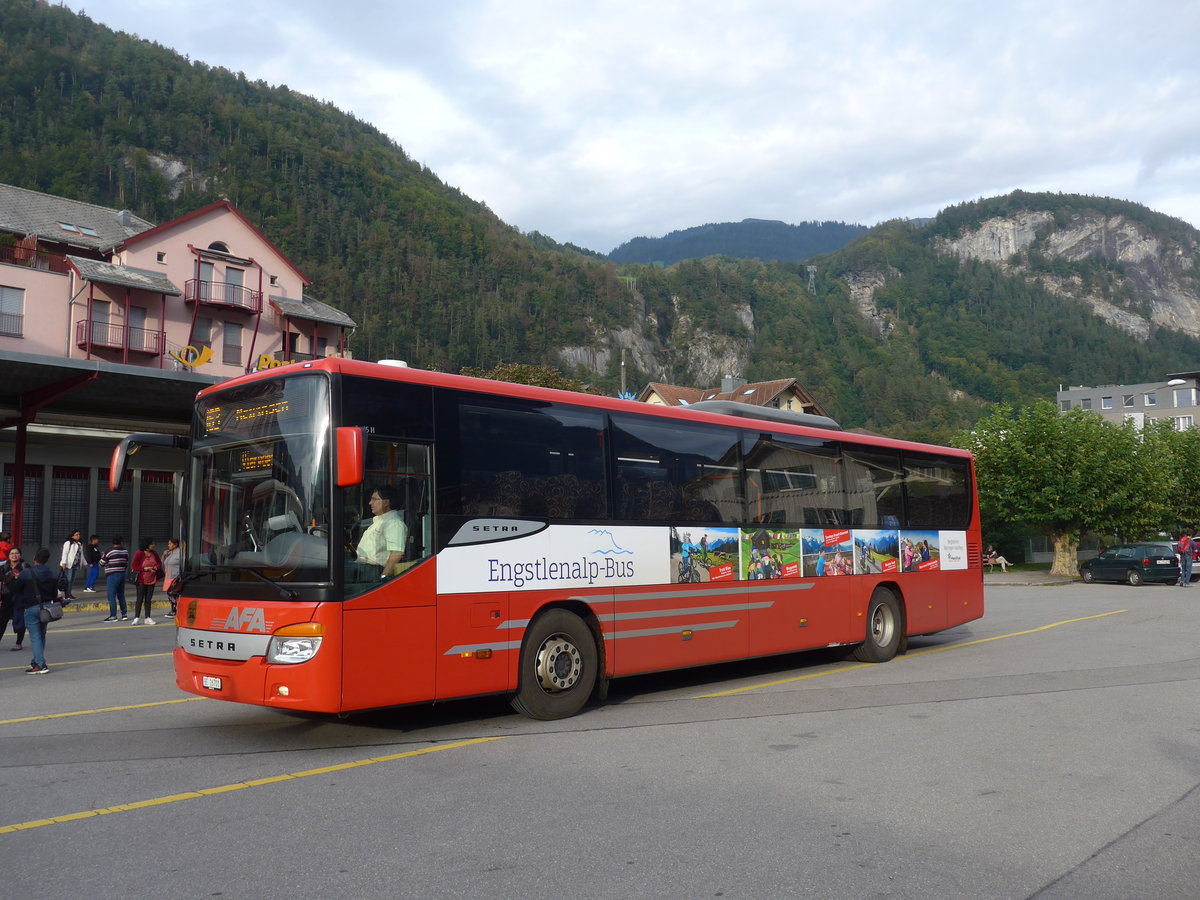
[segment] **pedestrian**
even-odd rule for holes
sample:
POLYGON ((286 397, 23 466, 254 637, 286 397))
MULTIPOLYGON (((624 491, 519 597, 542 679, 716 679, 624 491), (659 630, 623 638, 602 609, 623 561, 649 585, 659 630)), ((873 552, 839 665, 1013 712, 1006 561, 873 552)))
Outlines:
POLYGON ((0 562, 7 560, 9 550, 11 550, 13 546, 11 542, 12 538, 11 532, 0 532, 0 562))
POLYGON ((14 611, 13 600, 13 589, 20 572, 25 568, 20 549, 9 545, 6 557, 0 564, 0 638, 1 640, 8 623, 11 619, 16 641, 15 647, 9 648, 13 651, 22 650, 26 631, 23 615, 18 614, 14 611))
POLYGON ((173 619, 177 614, 177 607, 180 594, 182 569, 182 553, 178 539, 173 537, 168 539, 168 545, 162 559, 165 579, 164 588, 170 602, 170 615, 173 619))
POLYGON ((1177 548, 1180 565, 1180 577, 1179 584, 1184 587, 1189 587, 1191 582, 1193 558, 1193 537, 1185 530, 1180 536, 1177 548))
POLYGON ((100 561, 102 554, 99 535, 92 534, 89 539, 89 543, 84 549, 84 561, 88 568, 84 592, 95 592, 95 587, 100 571, 100 561))
POLYGON ((67 541, 63 544, 59 563, 60 571, 65 578, 64 599, 69 600, 75 599, 73 593, 74 582, 79 569, 84 562, 81 531, 77 529, 71 533, 67 541))
POLYGON ((986 548, 983 554, 983 564, 989 566, 1001 565, 1002 573, 1006 573, 1007 566, 1011 564, 1006 558, 1001 555, 989 544, 986 548))
POLYGON ((42 547, 36 551, 33 564, 21 572, 15 584, 13 594, 14 610, 18 610, 23 616, 27 633, 31 642, 33 655, 30 666, 24 674, 45 674, 50 671, 45 658, 46 625, 40 618, 41 604, 57 600, 57 576, 46 564, 50 558, 49 548, 42 547))
POLYGON ((144 619, 145 624, 152 625, 157 624, 151 615, 152 598, 157 582, 163 571, 162 561, 156 551, 154 539, 143 538, 140 548, 134 556, 132 567, 136 580, 136 591, 135 614, 131 624, 138 625, 144 619))
POLYGON ((102 555, 100 564, 104 569, 106 576, 109 616, 103 621, 108 622, 117 621, 117 610, 119 602, 121 622, 128 620, 125 592, 126 573, 129 563, 129 552, 123 545, 123 537, 118 535, 113 538, 111 548, 102 555))

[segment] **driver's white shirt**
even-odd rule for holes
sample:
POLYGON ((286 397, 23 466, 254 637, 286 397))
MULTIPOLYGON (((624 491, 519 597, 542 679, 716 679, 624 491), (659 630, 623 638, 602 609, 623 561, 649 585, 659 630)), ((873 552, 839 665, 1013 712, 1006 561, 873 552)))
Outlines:
POLYGON ((382 566, 386 564, 391 553, 404 553, 408 531, 398 510, 390 510, 373 518, 369 526, 362 536, 357 548, 357 557, 360 562, 382 566))

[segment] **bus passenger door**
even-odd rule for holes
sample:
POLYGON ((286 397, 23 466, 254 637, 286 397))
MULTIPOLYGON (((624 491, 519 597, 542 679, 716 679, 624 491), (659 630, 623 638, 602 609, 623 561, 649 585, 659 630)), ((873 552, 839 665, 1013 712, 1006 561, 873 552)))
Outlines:
POLYGON ((434 695, 436 620, 436 561, 432 559, 431 461, 429 444, 373 437, 367 442, 363 483, 346 489, 343 528, 344 619, 343 706, 347 709, 363 709, 427 700, 434 695))

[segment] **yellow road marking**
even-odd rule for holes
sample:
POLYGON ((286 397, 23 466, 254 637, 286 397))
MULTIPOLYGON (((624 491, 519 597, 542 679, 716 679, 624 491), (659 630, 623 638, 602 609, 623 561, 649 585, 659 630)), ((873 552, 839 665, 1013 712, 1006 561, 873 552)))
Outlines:
POLYGON ((502 739, 506 736, 495 736, 469 740, 318 768, 159 797, 137 802, 84 811, 4 826, 0 826, 0 834, 12 833, 104 815, 133 811, 255 787, 268 785, 371 765, 430 754, 444 750, 457 749, 502 739))
POLYGON ((208 699, 204 697, 189 697, 163 701, 158 701, 136 704, 50 714, 0 720, 0 725, 4 725, 28 722, 72 717, 138 709, 191 702, 208 699))
MULTIPOLYGON (((55 661, 53 667, 87 664, 115 661, 123 661, 139 659, 146 659, 172 656, 173 652, 162 653, 146 654, 84 660, 76 660, 63 662, 55 661)), ((0 668, 0 672, 5 671, 23 670, 28 668, 28 664, 24 664, 16 666, 0 668)))
MULTIPOLYGON (((1052 623, 1023 631, 974 640, 961 643, 909 652, 898 660, 963 648, 1009 638, 1028 635, 1066 625, 1128 612, 1126 609, 1114 611, 1052 623)), ((808 679, 828 676, 858 669, 874 667, 876 663, 860 663, 827 670, 699 696, 697 699, 708 699, 729 696, 770 687, 793 683, 808 679)))

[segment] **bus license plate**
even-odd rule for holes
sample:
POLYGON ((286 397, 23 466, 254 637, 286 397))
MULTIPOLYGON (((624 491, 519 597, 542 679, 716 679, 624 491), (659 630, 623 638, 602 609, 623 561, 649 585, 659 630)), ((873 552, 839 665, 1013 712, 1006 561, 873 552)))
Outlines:
POLYGON ((220 677, 204 675, 206 676, 202 676, 202 684, 203 688, 216 691, 220 691, 222 687, 222 681, 220 677))

